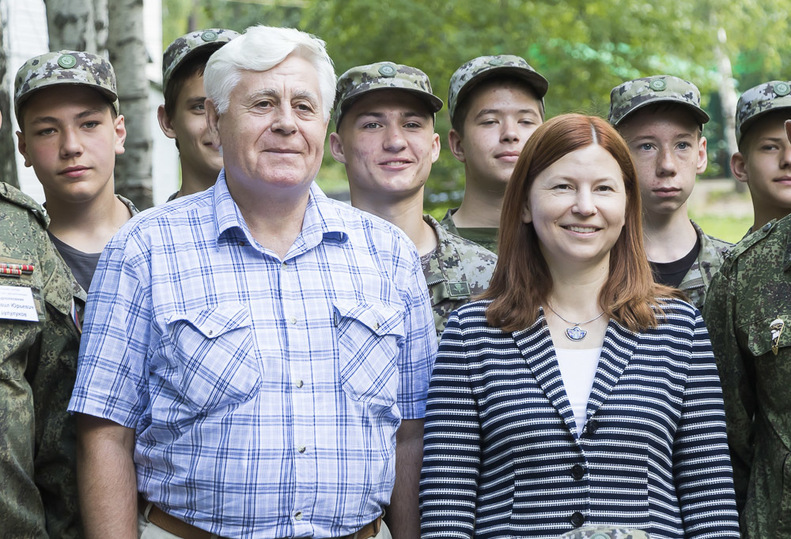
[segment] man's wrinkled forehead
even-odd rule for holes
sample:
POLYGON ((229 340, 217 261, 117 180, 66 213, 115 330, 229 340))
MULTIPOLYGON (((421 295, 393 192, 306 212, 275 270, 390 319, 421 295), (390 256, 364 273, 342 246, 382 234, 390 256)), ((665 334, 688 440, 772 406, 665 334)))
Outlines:
POLYGON ((280 63, 270 69, 261 71, 251 70, 241 70, 239 80, 232 90, 230 97, 240 99, 271 98, 279 100, 295 100, 304 99, 320 107, 322 104, 320 88, 317 74, 308 61, 298 56, 291 55, 280 63), (300 66, 304 61, 305 65, 300 66))

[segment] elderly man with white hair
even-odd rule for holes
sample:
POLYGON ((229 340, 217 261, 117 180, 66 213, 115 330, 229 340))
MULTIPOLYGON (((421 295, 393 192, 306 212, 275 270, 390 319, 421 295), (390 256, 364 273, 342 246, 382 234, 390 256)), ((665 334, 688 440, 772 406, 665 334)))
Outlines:
POLYGON ((418 537, 417 485, 422 454, 422 429, 428 380, 436 351, 431 310, 418 254, 404 234, 384 221, 327 198, 312 181, 319 171, 335 83, 334 70, 321 40, 293 29, 254 27, 213 54, 204 73, 208 126, 223 155, 224 167, 214 187, 145 213, 122 228, 104 250, 89 296, 78 375, 69 409, 78 414, 80 497, 88 537, 123 537, 365 538, 418 537), (381 520, 386 507, 391 531, 381 520))

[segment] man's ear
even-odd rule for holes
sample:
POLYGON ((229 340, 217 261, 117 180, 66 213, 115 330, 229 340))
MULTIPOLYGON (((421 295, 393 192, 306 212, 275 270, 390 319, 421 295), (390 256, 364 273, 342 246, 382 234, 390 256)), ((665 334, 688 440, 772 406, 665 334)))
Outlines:
POLYGON ((449 147, 451 152, 458 161, 465 163, 466 161, 464 150, 462 143, 462 137, 455 129, 451 129, 448 134, 449 147))
POLYGON ((22 131, 17 131, 16 133, 18 140, 18 149, 20 153, 24 158, 24 167, 31 167, 32 163, 27 152, 25 136, 22 131))
POLYGON ((708 161, 707 154, 707 141, 705 137, 701 135, 698 146, 698 155, 697 174, 701 174, 706 171, 708 161))
POLYGON ((125 151, 124 144, 127 136, 127 132, 125 126, 125 120, 124 116, 119 114, 114 120, 114 129, 116 138, 115 145, 115 151, 116 155, 122 155, 125 151))
POLYGON ((157 116, 160 127, 164 134, 169 138, 174 139, 176 138, 176 134, 172 126, 171 120, 167 114, 164 105, 159 105, 157 112, 157 116))
POLYGON ((441 147, 440 137, 438 133, 433 133, 432 140, 432 163, 435 163, 438 159, 440 155, 441 147))
POLYGON ((741 152, 735 152, 731 157, 730 162, 730 166, 732 173, 737 180, 744 183, 748 183, 748 177, 746 169, 746 162, 744 156, 741 152))
POLYGON ((214 148, 220 148, 221 144, 219 130, 219 125, 220 117, 217 108, 212 100, 206 97, 204 104, 208 129, 214 148))
POLYGON ((340 137, 336 132, 330 133, 330 148, 333 158, 337 161, 341 163, 346 164, 345 155, 342 142, 340 137))

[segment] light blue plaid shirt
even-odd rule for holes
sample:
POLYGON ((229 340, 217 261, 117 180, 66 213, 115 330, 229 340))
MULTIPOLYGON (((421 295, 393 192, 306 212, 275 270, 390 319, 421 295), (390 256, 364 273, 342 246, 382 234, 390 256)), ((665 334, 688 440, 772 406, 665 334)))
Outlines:
POLYGON ((76 384, 69 410, 105 418, 136 430, 135 459, 138 489, 150 501, 172 515, 221 536, 268 538, 299 536, 330 537, 349 534, 376 518, 389 502, 395 474, 395 435, 401 419, 423 418, 429 377, 436 351, 434 324, 418 255, 406 236, 388 223, 328 198, 313 184, 301 232, 283 261, 259 245, 252 237, 221 175, 214 189, 148 211, 130 221, 108 244, 99 263, 88 302, 76 384))

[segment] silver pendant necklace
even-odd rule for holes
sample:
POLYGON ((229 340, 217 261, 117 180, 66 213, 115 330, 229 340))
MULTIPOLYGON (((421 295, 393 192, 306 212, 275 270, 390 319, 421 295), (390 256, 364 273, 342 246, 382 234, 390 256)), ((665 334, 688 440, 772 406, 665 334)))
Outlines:
POLYGON ((604 311, 595 317, 585 322, 573 322, 566 319, 554 310, 548 302, 547 307, 557 316, 563 321, 568 324, 572 324, 572 326, 565 329, 566 337, 570 340, 576 342, 583 340, 587 336, 588 331, 581 328, 580 326, 585 325, 594 321, 597 320, 604 315, 604 311))

